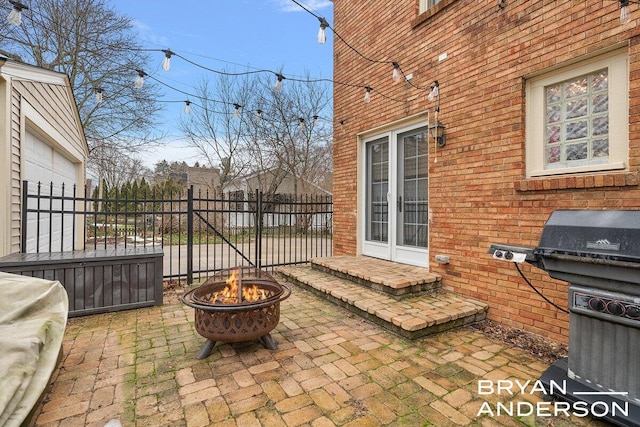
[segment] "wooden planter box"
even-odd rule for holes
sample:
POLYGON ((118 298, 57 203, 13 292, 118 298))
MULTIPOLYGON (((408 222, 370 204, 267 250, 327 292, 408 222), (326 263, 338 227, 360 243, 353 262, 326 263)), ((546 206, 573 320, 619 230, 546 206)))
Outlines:
POLYGON ((69 298, 69 317, 131 309, 163 304, 163 250, 159 247, 136 247, 99 250, 81 250, 65 252, 41 253, 16 253, 0 258, 0 271, 58 281, 64 286, 69 298))

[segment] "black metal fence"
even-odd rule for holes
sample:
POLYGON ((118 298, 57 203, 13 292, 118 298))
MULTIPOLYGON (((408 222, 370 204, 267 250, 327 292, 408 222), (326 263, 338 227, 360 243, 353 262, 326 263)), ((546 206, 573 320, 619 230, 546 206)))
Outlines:
POLYGON ((167 195, 151 191, 144 194, 123 193, 110 197, 94 197, 76 187, 55 186, 51 184, 31 184, 25 181, 23 185, 22 234, 21 251, 31 253, 110 249, 133 247, 161 246, 164 252, 163 275, 165 279, 186 279, 189 284, 197 277, 206 277, 208 273, 235 266, 247 265, 270 270, 275 266, 305 263, 312 257, 332 256, 332 225, 333 207, 331 195, 265 195, 258 191, 249 193, 211 194, 190 188, 186 191, 167 195))

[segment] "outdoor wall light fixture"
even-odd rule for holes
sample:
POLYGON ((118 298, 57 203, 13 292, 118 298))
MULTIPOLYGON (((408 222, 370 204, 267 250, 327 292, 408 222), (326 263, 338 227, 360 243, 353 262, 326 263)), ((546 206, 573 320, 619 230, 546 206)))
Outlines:
POLYGON ((438 147, 443 147, 446 145, 446 141, 445 126, 439 121, 436 122, 431 124, 430 123, 429 128, 431 135, 435 140, 438 147))
POLYGON ((20 26, 22 17, 22 10, 29 9, 26 5, 14 0, 9 0, 9 2, 13 7, 7 17, 9 24, 16 26, 20 26))

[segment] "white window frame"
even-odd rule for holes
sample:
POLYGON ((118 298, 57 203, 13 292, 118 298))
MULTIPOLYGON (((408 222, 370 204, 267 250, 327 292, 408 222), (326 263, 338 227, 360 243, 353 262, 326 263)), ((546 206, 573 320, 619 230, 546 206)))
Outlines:
POLYGON ((625 169, 628 164, 628 122, 629 109, 628 104, 629 95, 628 52, 625 48, 577 63, 527 80, 526 85, 526 163, 527 177, 533 177, 577 173, 608 171, 625 169), (608 70, 609 103, 609 160, 604 163, 561 168, 545 169, 545 87, 595 72, 604 68, 608 70))
POLYGON ((423 13, 427 11, 429 9, 440 3, 443 0, 419 0, 419 13, 423 13))

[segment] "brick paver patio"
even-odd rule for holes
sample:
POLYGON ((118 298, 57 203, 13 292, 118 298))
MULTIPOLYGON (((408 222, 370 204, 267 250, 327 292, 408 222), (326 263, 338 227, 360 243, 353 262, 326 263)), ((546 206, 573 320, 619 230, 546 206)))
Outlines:
POLYGON ((104 426, 109 420, 117 419, 125 426, 372 426, 504 426, 537 425, 543 426, 606 425, 586 418, 491 416, 479 410, 486 401, 494 408, 497 402, 540 402, 542 397, 526 393, 478 394, 478 380, 536 381, 547 366, 533 356, 467 328, 460 329, 412 341, 394 335, 301 289, 294 288, 292 296, 281 304, 281 321, 272 334, 279 346, 277 351, 266 350, 258 343, 218 344, 207 360, 197 360, 196 356, 204 341, 193 329, 193 310, 179 303, 146 309, 71 319, 66 332, 62 364, 45 399, 36 416, 35 424, 41 426, 104 426))

